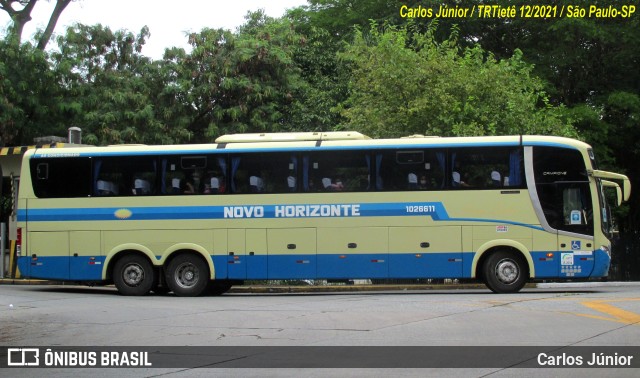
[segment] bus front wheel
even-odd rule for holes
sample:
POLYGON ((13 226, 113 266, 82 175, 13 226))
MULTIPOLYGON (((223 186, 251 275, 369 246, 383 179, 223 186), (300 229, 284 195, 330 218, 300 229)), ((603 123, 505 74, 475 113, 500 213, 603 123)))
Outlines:
POLYGON ((154 277, 155 273, 152 265, 149 260, 141 256, 135 255, 127 255, 115 261, 113 281, 116 287, 121 295, 132 296, 137 296, 146 295, 150 290, 154 282, 154 277))
POLYGON ((501 250, 490 255, 487 259, 484 264, 483 274, 484 280, 489 289, 496 293, 514 293, 519 291, 526 283, 526 263, 522 257, 513 253, 507 251, 501 250))
POLYGON ((182 254, 172 259, 165 271, 166 285, 178 296, 182 296, 191 297, 200 295, 207 287, 209 281, 208 276, 208 268, 204 260, 198 256, 191 254, 182 254))

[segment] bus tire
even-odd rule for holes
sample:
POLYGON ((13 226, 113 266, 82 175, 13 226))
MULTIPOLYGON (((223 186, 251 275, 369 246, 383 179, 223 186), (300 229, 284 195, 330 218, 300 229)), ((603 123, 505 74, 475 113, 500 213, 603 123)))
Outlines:
POLYGON ((527 268, 526 263, 520 255, 503 250, 499 250, 491 254, 485 261, 483 267, 483 278, 485 283, 490 290, 496 293, 513 293, 517 292, 525 285, 527 278, 527 268))
POLYGON ((206 263, 201 257, 191 254, 180 254, 171 260, 165 272, 166 285, 178 296, 187 297, 192 297, 201 295, 207 287, 209 280, 208 268, 206 263))
POLYGON ((114 268, 113 282, 121 295, 130 296, 139 296, 146 295, 152 287, 154 282, 155 271, 151 263, 147 258, 137 255, 126 255, 116 261, 114 268))

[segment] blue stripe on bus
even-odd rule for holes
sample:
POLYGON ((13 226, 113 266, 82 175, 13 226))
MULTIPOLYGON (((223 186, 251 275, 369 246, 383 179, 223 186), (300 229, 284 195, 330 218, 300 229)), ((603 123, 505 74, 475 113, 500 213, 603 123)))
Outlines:
POLYGON ((232 219, 274 219, 297 218, 320 218, 333 217, 346 218, 403 216, 430 216, 434 221, 477 222, 508 224, 543 230, 540 226, 505 220, 478 218, 450 218, 442 202, 403 202, 399 203, 356 203, 334 204, 310 204, 223 206, 185 206, 89 208, 68 208, 24 209, 18 210, 18 222, 101 221, 179 220, 232 219))
MULTIPOLYGON (((312 279, 429 278, 470 278, 474 252, 427 253, 416 252, 412 253, 316 254, 300 254, 238 255, 234 256, 222 255, 211 255, 215 270, 215 279, 312 279)), ((18 258, 18 266, 22 276, 35 278, 86 281, 101 281, 105 256, 86 257, 54 256, 43 256, 36 259, 24 256, 18 258)), ((571 277, 605 277, 611 262, 608 256, 603 250, 596 250, 593 255, 583 259, 576 258, 572 267, 571 277)), ((535 268, 536 278, 569 277, 560 271, 562 251, 554 251, 555 258, 547 258, 549 251, 539 252, 532 251, 531 255, 535 268)))

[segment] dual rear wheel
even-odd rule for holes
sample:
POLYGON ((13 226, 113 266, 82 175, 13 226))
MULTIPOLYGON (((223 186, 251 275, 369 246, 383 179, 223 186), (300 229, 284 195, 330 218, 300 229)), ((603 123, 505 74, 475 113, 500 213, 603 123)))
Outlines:
MULTIPOLYGON (((118 259, 115 263, 113 273, 113 282, 121 295, 134 296, 146 295, 150 290, 160 294, 172 291, 178 296, 191 297, 201 295, 209 285, 209 269, 203 258, 194 254, 182 253, 171 260, 165 270, 165 286, 159 286, 159 279, 157 271, 146 257, 138 254, 128 254, 118 259)), ((231 287, 217 285, 213 291, 221 294, 231 287)))
POLYGON ((205 261, 200 257, 193 254, 180 254, 171 260, 165 271, 165 277, 166 283, 170 290, 174 292, 177 296, 192 297, 201 295, 207 287, 209 280, 209 270, 205 261))

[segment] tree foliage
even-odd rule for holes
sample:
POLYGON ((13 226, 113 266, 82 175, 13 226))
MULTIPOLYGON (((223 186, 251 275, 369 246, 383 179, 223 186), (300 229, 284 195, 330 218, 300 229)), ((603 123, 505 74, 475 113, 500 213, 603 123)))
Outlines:
POLYGON ((0 137, 4 145, 19 145, 25 141, 32 141, 34 137, 44 135, 57 134, 62 130, 60 120, 56 115, 57 108, 63 99, 63 92, 58 84, 57 74, 51 69, 45 53, 28 44, 19 45, 9 40, 0 42, 0 137))
POLYGON ((410 133, 444 136, 461 135, 546 134, 577 136, 575 129, 562 116, 562 109, 549 104, 541 81, 531 75, 532 67, 524 62, 519 50, 509 59, 497 60, 479 46, 461 48, 458 43, 458 34, 455 29, 447 40, 439 42, 433 37, 437 27, 435 23, 424 33, 413 31, 408 27, 385 27, 382 31, 374 24, 366 35, 359 31, 342 56, 354 65, 351 84, 351 94, 343 110, 349 125, 375 136, 401 136, 410 133))
POLYGON ((52 55, 55 68, 59 74, 66 94, 65 100, 61 106, 73 124, 82 126, 85 130, 85 142, 95 144, 140 143, 172 143, 189 140, 187 131, 164 121, 158 113, 162 112, 159 102, 158 83, 161 79, 158 66, 139 53, 149 33, 145 26, 138 35, 123 31, 112 32, 108 27, 77 25, 68 29, 66 34, 58 39, 60 50, 52 55))
POLYGON ((292 129, 292 103, 299 102, 304 93, 305 84, 300 78, 300 71, 292 59, 293 49, 304 42, 287 21, 268 18, 261 11, 249 15, 246 23, 237 34, 221 29, 205 29, 189 36, 189 42, 193 48, 191 53, 178 60, 176 76, 183 100, 193 107, 193 116, 189 128, 196 136, 196 140, 209 140, 223 133, 284 131, 292 129))

